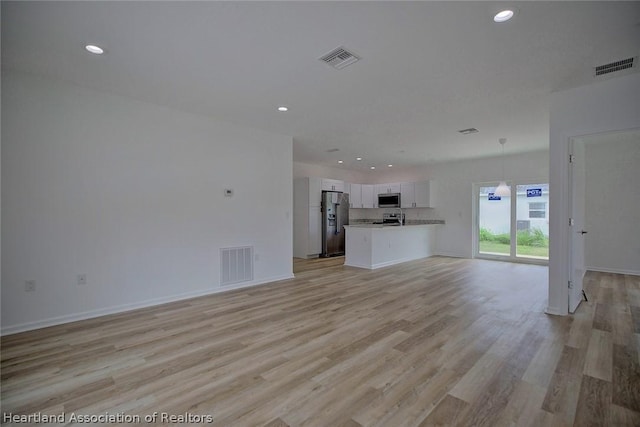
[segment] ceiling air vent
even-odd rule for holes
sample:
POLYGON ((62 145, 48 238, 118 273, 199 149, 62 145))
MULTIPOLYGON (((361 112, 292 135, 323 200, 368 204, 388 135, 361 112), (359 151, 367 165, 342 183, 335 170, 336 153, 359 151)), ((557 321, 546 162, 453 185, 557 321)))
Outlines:
POLYGON ((467 128, 469 129, 458 130, 458 132, 464 135, 467 135, 477 133, 479 132, 478 129, 474 128, 467 128))
POLYGON ((595 76, 598 76, 607 74, 627 69, 632 68, 637 64, 636 58, 632 57, 626 59, 617 61, 607 64, 595 67, 595 76))
POLYGON ((320 58, 319 59, 337 69, 342 69, 358 61, 360 58, 354 54, 348 51, 344 47, 339 47, 328 53, 320 58))

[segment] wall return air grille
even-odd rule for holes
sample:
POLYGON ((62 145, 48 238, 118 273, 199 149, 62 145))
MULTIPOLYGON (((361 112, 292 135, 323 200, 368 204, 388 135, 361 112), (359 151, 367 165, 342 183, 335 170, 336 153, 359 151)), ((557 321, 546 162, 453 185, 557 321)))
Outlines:
POLYGON ((220 248, 221 276, 221 286, 226 286, 234 284, 253 280, 253 246, 244 246, 246 247, 220 248))
POLYGON ((337 69, 342 69, 358 61, 360 58, 354 54, 350 52, 343 47, 339 47, 319 58, 322 61, 328 64, 337 69))
POLYGON ((616 61, 611 63, 598 66, 594 68, 595 76, 599 76, 631 68, 635 67, 637 63, 636 57, 632 57, 622 60, 616 61))

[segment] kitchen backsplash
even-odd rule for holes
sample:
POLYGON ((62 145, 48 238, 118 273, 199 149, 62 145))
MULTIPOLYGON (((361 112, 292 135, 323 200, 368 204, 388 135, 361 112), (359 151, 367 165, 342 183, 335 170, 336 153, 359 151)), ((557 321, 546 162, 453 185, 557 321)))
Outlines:
MULTIPOLYGON (((399 211, 397 209, 387 208, 382 208, 374 209, 368 208, 370 209, 349 209, 349 216, 350 220, 365 220, 363 219, 381 220, 383 216, 383 213, 394 213, 399 211)), ((439 219, 432 208, 409 208, 407 209, 403 209, 406 221, 413 220, 435 219, 439 219)))
MULTIPOLYGON (((445 224, 445 221, 440 219, 405 219, 405 225, 411 225, 434 224, 445 224)), ((365 219, 358 219, 350 218, 350 225, 359 224, 364 224, 373 223, 380 220, 378 219, 373 219, 369 218, 365 219)))

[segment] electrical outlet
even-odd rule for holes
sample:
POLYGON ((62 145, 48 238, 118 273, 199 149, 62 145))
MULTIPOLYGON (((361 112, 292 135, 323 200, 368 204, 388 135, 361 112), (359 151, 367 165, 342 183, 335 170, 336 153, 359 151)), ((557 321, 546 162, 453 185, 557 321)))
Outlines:
POLYGON ((77 277, 77 284, 80 285, 86 285, 87 283, 87 278, 86 274, 78 274, 77 277))
POLYGON ((28 292, 34 292, 36 289, 36 281, 34 280, 26 280, 25 283, 25 291, 28 292))

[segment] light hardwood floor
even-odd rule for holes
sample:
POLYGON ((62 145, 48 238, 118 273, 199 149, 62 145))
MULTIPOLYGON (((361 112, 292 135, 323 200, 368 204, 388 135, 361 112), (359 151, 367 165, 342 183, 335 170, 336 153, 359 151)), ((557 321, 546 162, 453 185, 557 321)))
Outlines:
POLYGON ((548 268, 530 265, 434 257, 372 271, 343 267, 339 258, 295 262, 296 279, 4 337, 1 357, 2 411, 17 414, 105 414, 211 414, 214 426, 526 426, 640 426, 640 277, 589 272, 585 286, 591 301, 582 304, 574 317, 545 316, 548 268))

